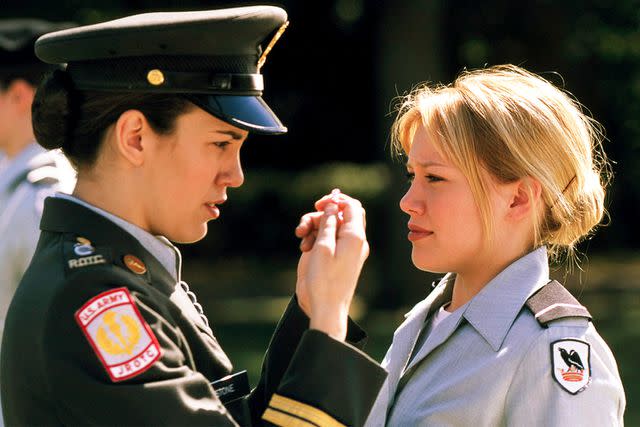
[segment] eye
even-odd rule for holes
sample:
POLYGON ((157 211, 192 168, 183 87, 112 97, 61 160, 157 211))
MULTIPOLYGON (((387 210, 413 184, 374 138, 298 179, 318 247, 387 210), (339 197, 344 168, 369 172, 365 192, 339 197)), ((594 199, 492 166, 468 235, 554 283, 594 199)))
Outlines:
POLYGON ((437 182, 444 181, 444 179, 438 176, 433 175, 429 174, 424 177, 430 182, 437 182))
POLYGON ((232 143, 229 141, 219 141, 212 143, 217 147, 223 149, 224 149, 229 145, 232 143))

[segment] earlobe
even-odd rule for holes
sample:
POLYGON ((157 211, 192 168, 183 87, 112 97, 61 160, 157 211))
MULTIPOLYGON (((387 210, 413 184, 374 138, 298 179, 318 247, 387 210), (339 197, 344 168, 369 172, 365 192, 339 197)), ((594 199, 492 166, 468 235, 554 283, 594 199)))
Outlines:
POLYGON ((144 127, 148 126, 144 116, 139 110, 128 110, 121 114, 116 124, 115 129, 118 153, 134 166, 138 166, 143 165, 145 154, 143 139, 144 127))

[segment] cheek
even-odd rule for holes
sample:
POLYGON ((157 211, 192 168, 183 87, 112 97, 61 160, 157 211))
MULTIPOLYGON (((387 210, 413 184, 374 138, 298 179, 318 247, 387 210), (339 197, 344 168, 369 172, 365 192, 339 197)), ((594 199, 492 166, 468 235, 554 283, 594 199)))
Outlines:
POLYGON ((457 231, 458 236, 459 239, 470 242, 480 240, 483 233, 483 227, 480 212, 471 196, 462 198, 450 211, 449 216, 450 226, 457 231))
POLYGON ((151 204, 151 212, 157 221, 162 220, 165 225, 175 222, 185 221, 187 212, 194 209, 195 205, 201 203, 205 191, 202 184, 203 180, 193 162, 188 162, 182 154, 174 153, 169 156, 159 165, 153 168, 152 188, 145 192, 151 204))
POLYGON ((213 184, 217 170, 217 163, 216 159, 211 159, 211 156, 206 153, 198 153, 198 155, 183 159, 173 168, 175 171, 173 180, 175 181, 174 184, 185 196, 196 193, 201 193, 199 197, 202 197, 204 193, 208 192, 213 184))
POLYGON ((204 172, 200 172, 194 169, 190 169, 171 179, 170 187, 174 197, 176 207, 181 210, 186 209, 190 209, 207 201, 207 197, 211 194, 212 179, 210 175, 204 172))
POLYGON ((429 220, 436 230, 436 241, 442 254, 447 253, 449 257, 456 253, 472 251, 477 249, 481 243, 483 234, 483 226, 480 214, 472 196, 465 192, 457 193, 444 193, 432 192, 428 197, 427 203, 429 220))

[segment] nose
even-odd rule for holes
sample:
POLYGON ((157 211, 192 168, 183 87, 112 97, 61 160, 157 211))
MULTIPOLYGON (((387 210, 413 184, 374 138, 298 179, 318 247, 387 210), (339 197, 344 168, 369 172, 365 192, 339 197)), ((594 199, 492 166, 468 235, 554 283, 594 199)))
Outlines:
POLYGON ((235 188, 240 187, 244 182, 244 175, 239 155, 231 170, 229 176, 229 182, 228 186, 235 188))
POLYGON ((400 201, 399 205, 402 211, 412 216, 416 215, 420 215, 424 214, 425 210, 425 204, 423 200, 418 197, 417 191, 413 182, 407 191, 400 201))
POLYGON ((236 188, 241 186, 244 182, 244 174, 243 172, 239 154, 230 163, 223 173, 219 175, 217 180, 217 184, 228 187, 236 188))

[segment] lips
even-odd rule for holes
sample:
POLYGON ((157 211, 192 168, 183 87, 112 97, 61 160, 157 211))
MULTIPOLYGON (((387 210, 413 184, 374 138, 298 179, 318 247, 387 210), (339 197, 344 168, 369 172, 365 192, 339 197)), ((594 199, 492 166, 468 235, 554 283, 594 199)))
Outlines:
POLYGON ((425 238, 433 234, 433 231, 428 230, 411 223, 408 224, 409 231, 408 236, 408 240, 414 242, 425 238))
POLYGON ((210 215, 212 219, 217 219, 220 215, 220 211, 217 205, 223 204, 226 200, 226 196, 225 198, 214 201, 206 202, 204 205, 209 212, 210 215))

